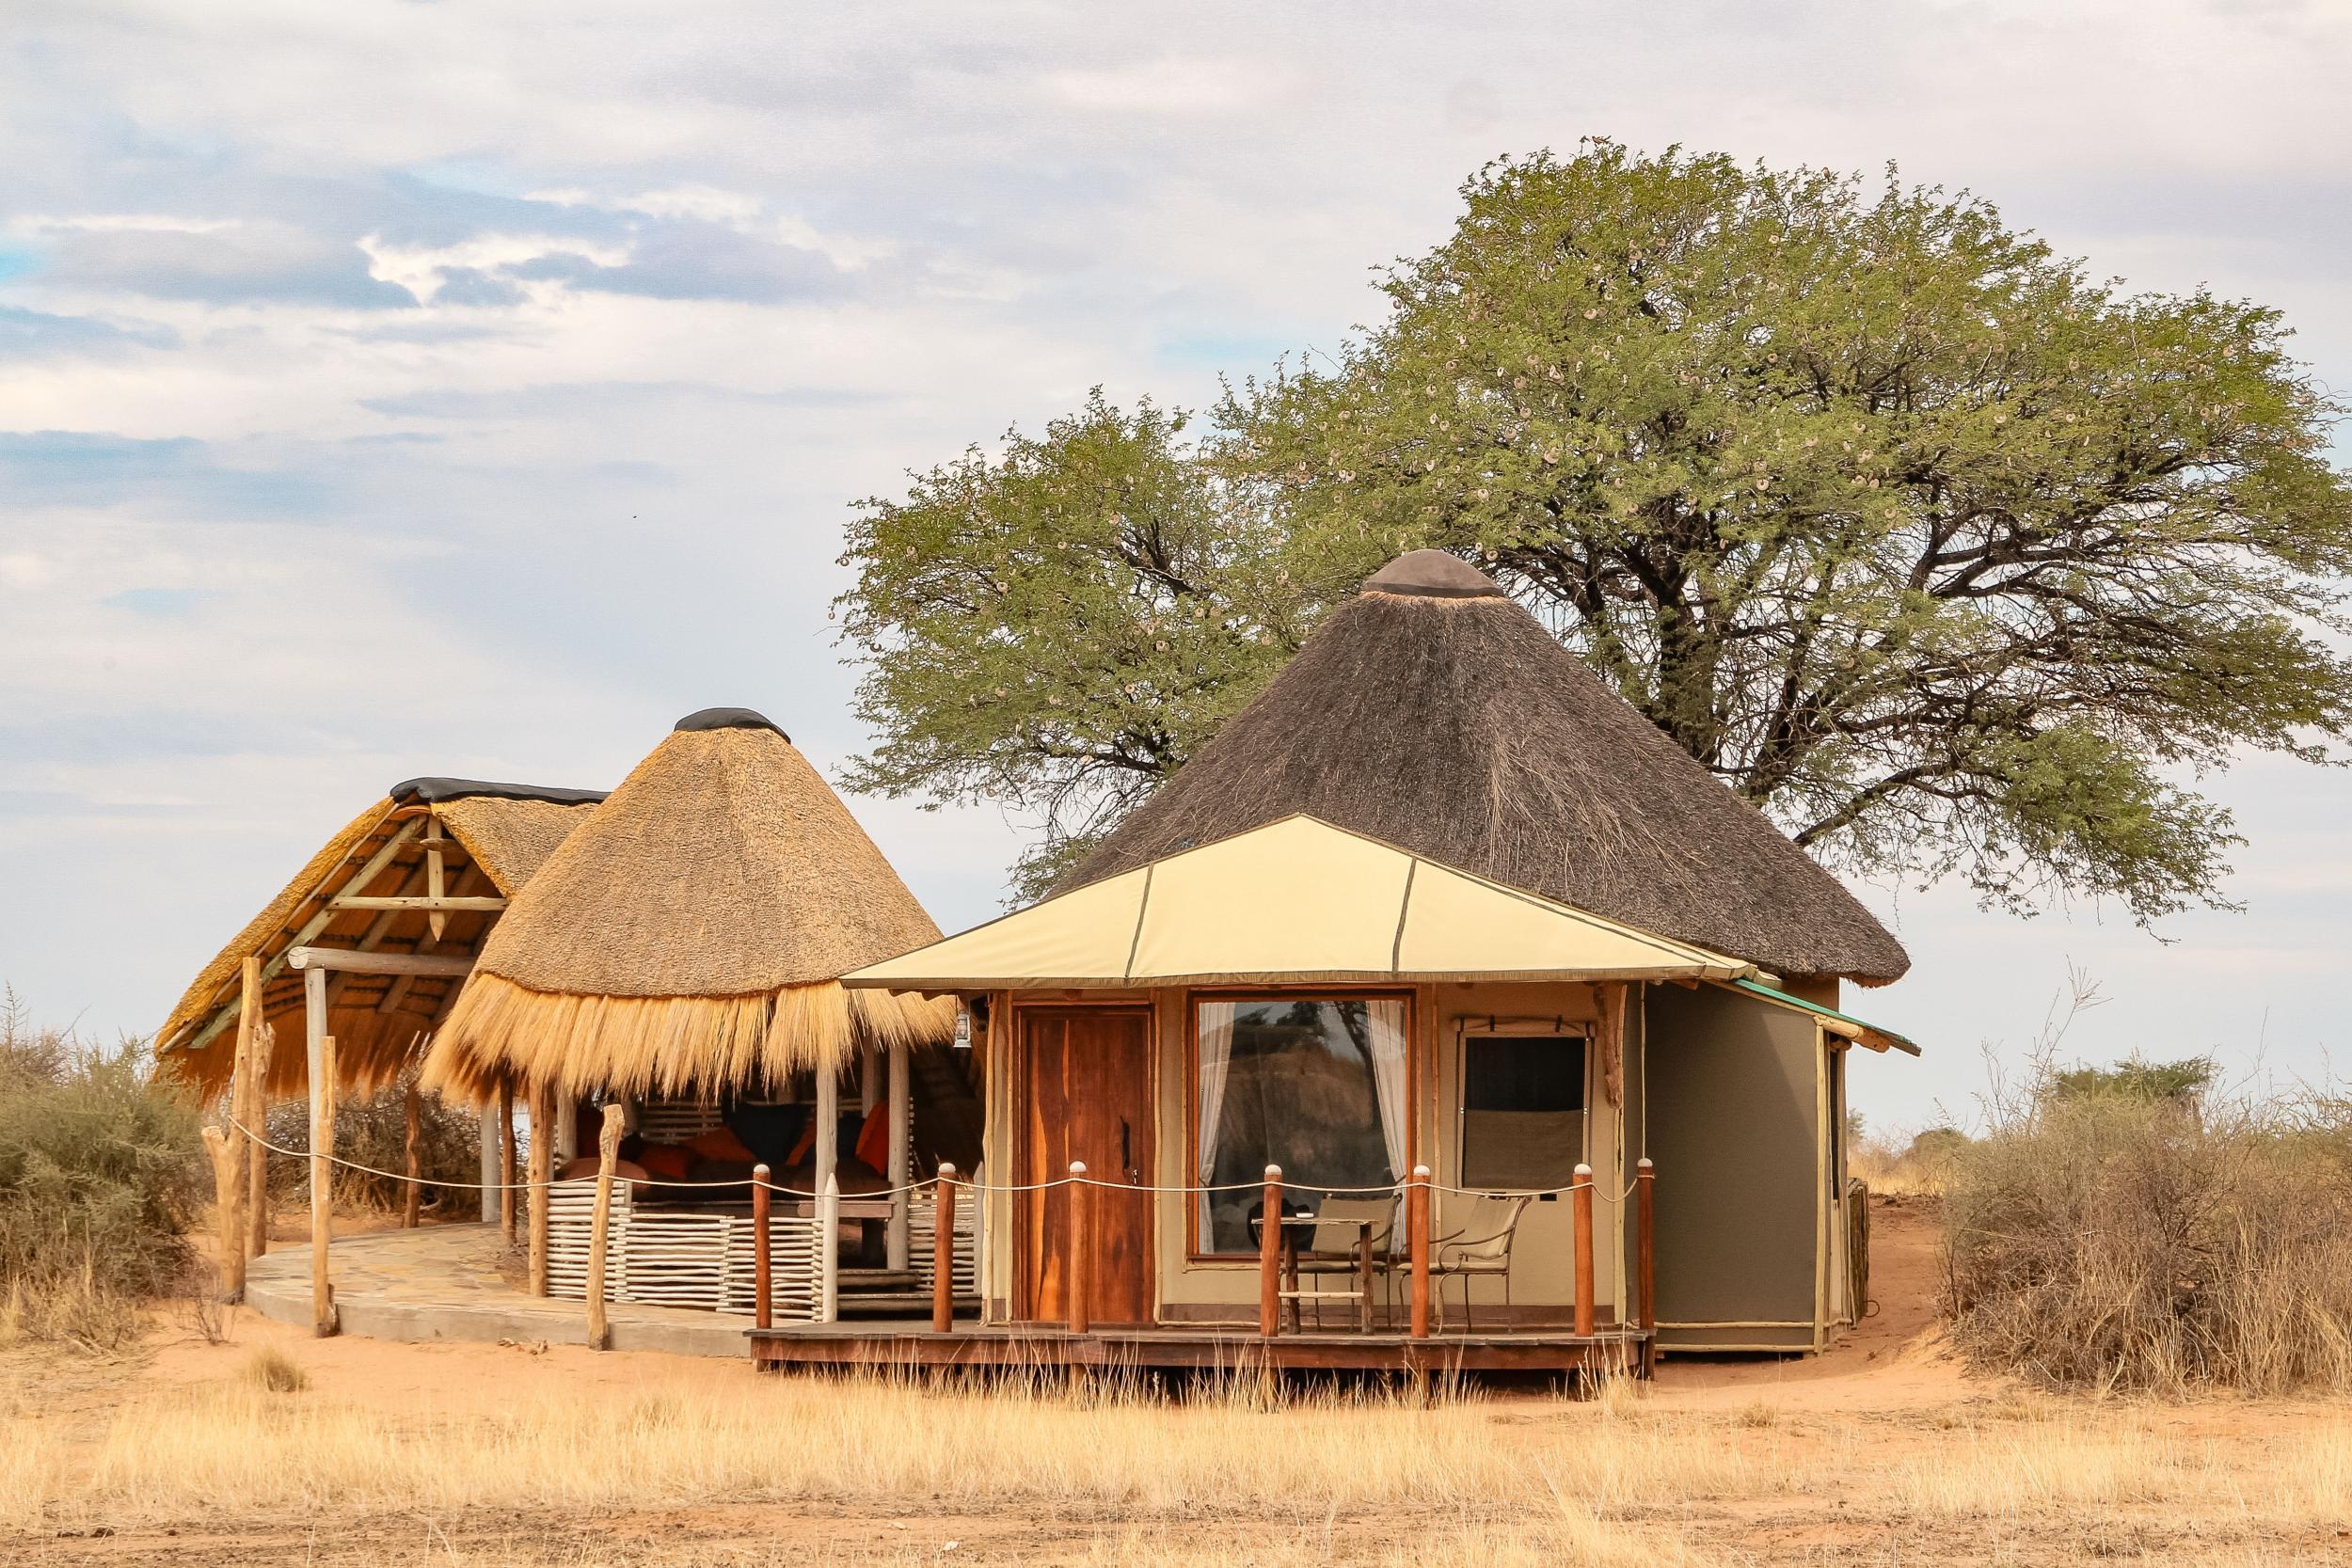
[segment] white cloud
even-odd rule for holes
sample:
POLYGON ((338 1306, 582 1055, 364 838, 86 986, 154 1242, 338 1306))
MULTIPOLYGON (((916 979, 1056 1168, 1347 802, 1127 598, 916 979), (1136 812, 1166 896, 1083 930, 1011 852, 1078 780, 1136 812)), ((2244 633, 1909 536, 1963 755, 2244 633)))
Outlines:
MULTIPOLYGON (((456 8, 275 0, 22 0, 0 68, 0 306, 153 325, 104 350, 0 361, 0 434, 69 433, 44 458, 40 503, 0 496, 0 790, 40 799, 0 819, 0 879, 48 896, 0 903, 0 973, 60 1016, 87 1004, 98 1027, 146 1027, 186 974, 370 790, 425 769, 610 784, 683 711, 720 701, 765 705, 829 759, 860 745, 826 615, 846 506, 1016 421, 1034 427, 1095 385, 1197 404, 1283 346, 1329 345, 1377 309, 1366 268, 1442 236, 1462 178, 1486 158, 1605 132, 1648 149, 1674 143, 1973 186, 2103 275, 2276 300, 2329 381, 2352 385, 2352 304, 2337 285, 2352 204, 2352 144, 2337 124, 2352 16, 2335 6, 1865 4, 1293 8, 1253 4, 825 8, 721 5, 653 17, 622 0, 508 0, 456 8), (85 959, 129 899, 173 935, 103 973, 85 959)), ((2245 917, 2189 916, 2172 948, 2083 911, 2020 926, 1948 890, 1899 900, 1917 974, 1854 1005, 1930 1041, 1927 1062, 1865 1063, 1856 1094, 1874 1119, 1915 1121, 1975 1085, 1975 1040, 2029 1038, 2070 955, 2093 966, 2119 999, 2083 1023, 2083 1052, 2236 1050, 2262 1011, 2281 1060, 2318 1061, 2336 1014, 2327 959, 2352 942, 2340 777, 2265 762, 2212 785, 2246 813, 2245 917)), ((948 926, 991 914, 1013 837, 996 815, 860 801, 858 812, 948 926)))

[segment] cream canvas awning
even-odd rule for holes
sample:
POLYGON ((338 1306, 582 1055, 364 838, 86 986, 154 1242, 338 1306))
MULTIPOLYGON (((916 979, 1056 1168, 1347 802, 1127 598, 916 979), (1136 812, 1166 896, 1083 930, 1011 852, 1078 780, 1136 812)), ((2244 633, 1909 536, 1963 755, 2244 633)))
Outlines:
POLYGON ((1047 988, 1103 989, 1183 984, 1467 980, 1734 980, 1757 974, 1754 966, 1478 878, 1310 816, 1295 816, 1073 891, 930 945, 842 976, 844 986, 936 991, 1047 988))

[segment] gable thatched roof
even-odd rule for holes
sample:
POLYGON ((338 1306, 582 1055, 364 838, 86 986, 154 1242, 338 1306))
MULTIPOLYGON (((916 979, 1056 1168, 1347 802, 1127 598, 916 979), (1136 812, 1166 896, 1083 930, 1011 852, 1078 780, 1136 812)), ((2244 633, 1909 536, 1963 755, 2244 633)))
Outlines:
POLYGON ((836 982, 842 973, 937 939, 938 929, 832 789, 779 729, 748 709, 709 709, 683 720, 512 902, 435 1041, 424 1071, 427 1085, 479 1096, 501 1079, 554 1085, 560 1092, 706 1093, 767 1081, 807 1067, 842 1064, 861 1043, 944 1041, 952 1032, 953 1006, 883 992, 847 993, 836 982))
POLYGON ((1274 682, 1057 884, 1059 894, 1294 814, 1304 813, 1485 878, 1789 974, 1838 974, 1876 983, 1899 977, 1910 965, 1901 944, 1827 872, 1623 700, 1484 574, 1442 551, 1415 551, 1391 562, 1332 612, 1274 682))
MULTIPOLYGON (((199 973, 157 1034, 159 1065, 209 1094, 225 1086, 230 1068, 244 958, 252 954, 264 962, 262 1016, 277 1036, 266 1085, 272 1095, 294 1095, 306 1089, 302 976, 283 968, 285 954, 338 895, 412 895, 424 890, 423 828, 436 820, 446 833, 445 891, 453 895, 498 894, 512 898, 603 796, 598 792, 452 779, 406 780, 337 832, 278 894, 199 973)), ((397 1077, 458 988, 453 980, 339 974, 331 977, 329 1022, 346 1090, 368 1092, 397 1077)), ((495 911, 460 911, 446 915, 442 940, 433 941, 424 912, 334 911, 305 941, 310 945, 457 956, 471 954, 499 916, 495 911)))

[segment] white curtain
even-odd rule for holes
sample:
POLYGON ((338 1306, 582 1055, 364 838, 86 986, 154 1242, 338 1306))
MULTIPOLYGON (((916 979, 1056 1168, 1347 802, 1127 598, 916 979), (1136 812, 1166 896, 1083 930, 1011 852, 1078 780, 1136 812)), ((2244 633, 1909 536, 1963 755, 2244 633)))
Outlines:
POLYGON ((1392 1178, 1406 1178, 1410 1115, 1406 1024, 1406 1006, 1403 1000, 1373 1000, 1366 1004, 1370 1050, 1382 1132, 1392 1178))
MULTIPOLYGON (((1198 1118, 1199 1139, 1197 1161, 1200 1183, 1204 1187, 1212 1183, 1238 1005, 1202 1001, 1198 1007, 1200 1037, 1198 1043, 1198 1118)), ((1213 1193, 1199 1194, 1200 1238, 1202 1246, 1213 1245, 1213 1193)))

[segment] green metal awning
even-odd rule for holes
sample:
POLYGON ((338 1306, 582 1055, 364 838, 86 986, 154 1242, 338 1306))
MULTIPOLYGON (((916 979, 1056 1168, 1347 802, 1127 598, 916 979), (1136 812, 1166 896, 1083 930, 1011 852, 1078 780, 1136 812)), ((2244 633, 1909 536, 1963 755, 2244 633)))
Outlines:
POLYGON ((1810 1002, 1754 980, 1743 978, 1723 983, 1732 988, 1755 994, 1780 1005, 1814 1015, 1831 1031, 1872 1050, 1883 1051, 1892 1048, 1918 1057, 1922 1053, 1920 1047, 1904 1036, 1832 1008, 1810 1002))

